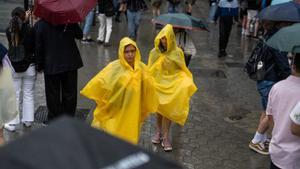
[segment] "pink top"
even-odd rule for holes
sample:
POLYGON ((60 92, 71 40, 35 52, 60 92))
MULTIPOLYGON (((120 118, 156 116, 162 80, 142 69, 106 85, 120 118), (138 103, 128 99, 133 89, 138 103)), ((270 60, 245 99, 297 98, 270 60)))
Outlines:
POLYGON ((267 109, 267 115, 272 115, 274 122, 274 127, 272 133, 272 137, 270 147, 270 151, 271 159, 274 164, 280 168, 285 169, 300 169, 300 137, 294 136, 291 132, 290 128, 291 124, 290 114, 294 107, 300 100, 300 78, 295 76, 289 76, 287 79, 279 82, 274 85, 269 94, 269 99, 267 109))

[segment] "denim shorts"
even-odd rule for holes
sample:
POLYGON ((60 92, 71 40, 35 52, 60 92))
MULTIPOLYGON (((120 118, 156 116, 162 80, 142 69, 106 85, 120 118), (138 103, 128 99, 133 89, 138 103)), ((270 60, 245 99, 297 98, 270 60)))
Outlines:
POLYGON ((266 110, 268 101, 268 96, 270 91, 272 87, 272 86, 276 83, 272 81, 268 81, 262 80, 264 81, 257 81, 257 89, 261 97, 261 103, 264 110, 266 110))

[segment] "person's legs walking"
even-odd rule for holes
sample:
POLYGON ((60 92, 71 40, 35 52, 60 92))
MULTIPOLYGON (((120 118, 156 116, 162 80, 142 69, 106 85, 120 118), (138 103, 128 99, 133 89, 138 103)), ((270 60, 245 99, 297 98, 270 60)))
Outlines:
POLYGON ((77 103, 77 87, 78 75, 77 70, 72 71, 66 72, 62 74, 62 96, 62 106, 63 108, 62 113, 63 113, 70 116, 75 116, 76 109, 77 103))
POLYGON ((223 48, 226 52, 226 50, 228 43, 232 27, 233 21, 232 17, 226 17, 225 20, 225 31, 224 44, 223 48))
POLYGON ((134 28, 135 35, 135 39, 134 37, 135 41, 137 39, 138 31, 139 26, 141 17, 141 11, 137 11, 136 14, 134 21, 135 29, 134 28))
POLYGON ((127 10, 128 26, 128 36, 132 39, 136 39, 135 30, 135 22, 136 12, 132 12, 129 10, 127 10))
POLYGON ((105 26, 105 15, 103 14, 98 14, 99 26, 98 31, 98 35, 97 39, 98 43, 102 43, 104 42, 105 26))
POLYGON ((25 126, 29 127, 34 120, 34 90, 36 78, 35 68, 34 66, 30 66, 25 73, 25 75, 23 79, 23 103, 22 120, 21 120, 25 125, 25 126))
POLYGON ((94 12, 93 8, 88 14, 85 19, 85 23, 83 31, 83 41, 87 39, 91 39, 90 34, 90 29, 93 22, 94 12))
POLYGON ((50 121, 56 118, 60 115, 62 110, 61 95, 61 85, 60 74, 55 74, 57 75, 44 75, 45 87, 46 96, 46 100, 48 111, 48 121, 50 121))
POLYGON ((156 130, 154 135, 151 141, 153 142, 151 143, 158 144, 159 144, 161 140, 162 134, 162 118, 163 118, 158 112, 156 115, 156 130))
POLYGON ((106 17, 106 30, 105 43, 109 43, 110 38, 112 30, 112 17, 106 17))
POLYGON ((171 121, 168 118, 164 117, 163 116, 162 123, 163 135, 162 146, 163 146, 165 151, 170 151, 172 150, 172 146, 170 142, 169 131, 171 125, 171 121))
POLYGON ((267 106, 268 98, 269 93, 271 89, 274 84, 274 82, 270 81, 261 81, 257 82, 257 89, 261 97, 262 106, 264 110, 261 115, 257 130, 254 136, 249 145, 249 148, 259 153, 264 155, 268 155, 269 153, 268 148, 265 144, 267 140, 267 135, 264 133, 268 130, 269 126, 265 111, 267 106))

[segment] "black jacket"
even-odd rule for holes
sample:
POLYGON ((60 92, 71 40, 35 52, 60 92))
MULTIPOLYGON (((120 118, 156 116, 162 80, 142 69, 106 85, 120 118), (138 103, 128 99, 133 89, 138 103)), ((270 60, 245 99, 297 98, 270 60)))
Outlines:
POLYGON ((38 71, 44 70, 44 74, 51 75, 75 70, 81 68, 83 65, 81 57, 74 38, 81 39, 83 35, 82 31, 78 24, 70 24, 66 26, 65 25, 53 26, 45 21, 41 20, 36 23, 34 27, 35 31, 35 36, 36 48, 35 52, 37 61, 37 67, 38 71))
MULTIPOLYGON (((265 62, 266 70, 270 69, 266 74, 264 80, 276 82, 286 79, 291 73, 291 71, 288 60, 287 53, 288 52, 281 52, 270 47, 267 47, 266 61, 265 62)), ((264 39, 268 39, 272 36, 278 31, 274 29, 274 30, 271 31, 264 36, 264 39)))
POLYGON ((127 9, 132 12, 135 12, 145 10, 147 9, 147 6, 144 0, 125 0, 125 2, 127 5, 127 9))
POLYGON ((114 13, 115 13, 113 4, 112 0, 98 0, 98 12, 101 14, 106 14, 104 15, 110 17, 114 15, 114 13))

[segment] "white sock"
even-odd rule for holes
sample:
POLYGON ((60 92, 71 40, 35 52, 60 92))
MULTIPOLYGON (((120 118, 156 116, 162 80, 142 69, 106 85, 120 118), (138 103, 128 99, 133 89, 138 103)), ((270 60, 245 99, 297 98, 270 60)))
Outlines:
POLYGON ((265 134, 261 134, 258 132, 256 132, 254 138, 252 139, 252 143, 256 144, 260 142, 263 142, 265 137, 265 134))
POLYGON ((267 134, 264 134, 264 138, 263 138, 262 142, 266 142, 267 138, 268 140, 267 134))

